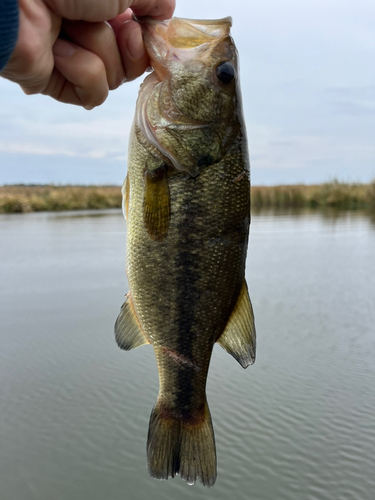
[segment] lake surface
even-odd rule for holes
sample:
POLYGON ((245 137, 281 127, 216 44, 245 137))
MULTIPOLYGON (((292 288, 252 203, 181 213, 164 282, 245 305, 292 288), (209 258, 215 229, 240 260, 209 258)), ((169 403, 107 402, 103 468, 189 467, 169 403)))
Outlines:
POLYGON ((219 476, 213 490, 199 484, 190 487, 178 477, 162 482, 150 479, 146 470, 146 444, 149 416, 158 392, 157 370, 152 348, 147 346, 125 353, 116 347, 112 328, 128 288, 125 272, 125 223, 119 211, 105 212, 44 213, 0 216, 0 500, 60 500, 187 499, 196 498, 274 500, 374 500, 375 488, 375 222, 362 213, 325 214, 304 212, 299 214, 262 214, 253 216, 246 276, 256 316, 258 347, 256 364, 244 371, 233 358, 216 345, 210 368, 207 391, 216 436, 219 476))

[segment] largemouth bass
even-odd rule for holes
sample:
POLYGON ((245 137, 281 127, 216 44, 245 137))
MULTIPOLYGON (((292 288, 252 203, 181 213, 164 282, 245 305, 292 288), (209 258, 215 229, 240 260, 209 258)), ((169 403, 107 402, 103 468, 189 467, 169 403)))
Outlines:
POLYGON ((141 21, 146 48, 154 71, 146 77, 140 89, 129 145, 128 172, 123 189, 123 206, 127 224, 127 272, 130 289, 115 326, 116 341, 121 349, 128 350, 146 344, 153 345, 159 373, 159 395, 151 414, 147 443, 148 469, 151 476, 160 479, 167 479, 178 474, 191 485, 198 479, 206 486, 212 486, 216 479, 216 456, 214 435, 206 395, 206 380, 213 347, 216 341, 245 368, 255 360, 255 331, 252 307, 244 277, 250 219, 250 182, 248 148, 241 102, 237 51, 230 35, 231 18, 208 21, 173 18, 169 21, 159 22, 148 20, 141 21))

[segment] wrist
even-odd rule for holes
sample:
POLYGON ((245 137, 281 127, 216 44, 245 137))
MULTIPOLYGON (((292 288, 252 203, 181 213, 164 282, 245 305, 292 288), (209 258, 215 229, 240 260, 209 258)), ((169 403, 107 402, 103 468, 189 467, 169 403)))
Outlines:
POLYGON ((0 71, 5 67, 13 51, 17 41, 19 22, 19 16, 17 0, 1 0, 0 5, 0 71))

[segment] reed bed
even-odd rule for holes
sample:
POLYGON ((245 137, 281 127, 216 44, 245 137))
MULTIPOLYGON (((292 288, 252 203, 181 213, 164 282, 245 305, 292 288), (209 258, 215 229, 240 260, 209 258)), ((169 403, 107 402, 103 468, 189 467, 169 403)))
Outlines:
MULTIPOLYGON (((37 186, 29 185, 0 186, 0 213, 16 213, 42 211, 56 211, 90 209, 120 208, 122 203, 121 190, 120 186, 69 186, 43 185, 37 186)), ((375 209, 375 181, 369 184, 357 184, 334 181, 319 185, 253 186, 251 192, 252 208, 256 210, 267 209, 306 208, 333 208, 350 210, 359 209, 375 209)))
POLYGON ((69 185, 65 186, 45 185, 37 186, 27 185, 0 186, 0 213, 16 213, 42 211, 59 211, 89 209, 104 209, 121 207, 122 200, 121 187, 117 186, 73 186, 69 185))
POLYGON ((350 210, 361 209, 375 209, 375 181, 369 184, 349 183, 344 183, 337 181, 330 182, 318 185, 287 185, 266 187, 256 186, 252 188, 252 207, 256 209, 271 208, 333 208, 350 210))

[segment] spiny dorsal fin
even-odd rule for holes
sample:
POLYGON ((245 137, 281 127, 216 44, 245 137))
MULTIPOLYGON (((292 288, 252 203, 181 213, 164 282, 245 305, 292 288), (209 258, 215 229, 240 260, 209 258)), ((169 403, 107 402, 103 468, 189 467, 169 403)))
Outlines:
POLYGON ((164 239, 168 232, 170 215, 170 204, 169 189, 167 179, 166 171, 164 167, 160 167, 153 171, 146 170, 145 175, 145 187, 144 196, 143 217, 145 226, 149 235, 153 240, 160 241, 164 239))
POLYGON ((115 324, 115 338, 119 347, 124 350, 129 350, 149 343, 141 329, 137 320, 130 294, 128 294, 124 303, 121 308, 121 310, 115 324))
POLYGON ((244 369, 255 361, 256 343, 256 335, 253 311, 245 279, 244 281, 238 299, 223 333, 216 342, 221 346, 239 362, 244 369))

